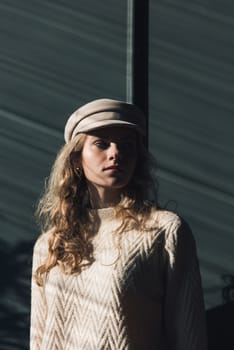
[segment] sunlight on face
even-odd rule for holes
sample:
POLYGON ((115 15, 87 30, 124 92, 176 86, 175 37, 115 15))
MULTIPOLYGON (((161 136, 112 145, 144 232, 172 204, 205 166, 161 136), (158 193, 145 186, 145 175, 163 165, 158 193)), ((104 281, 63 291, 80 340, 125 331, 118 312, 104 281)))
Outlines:
POLYGON ((135 168, 137 156, 137 147, 136 134, 134 130, 126 127, 106 127, 108 128, 99 129, 88 133, 84 142, 82 153, 82 166, 84 174, 88 182, 95 186, 97 190, 103 188, 107 190, 122 189, 126 186, 131 178, 135 168))

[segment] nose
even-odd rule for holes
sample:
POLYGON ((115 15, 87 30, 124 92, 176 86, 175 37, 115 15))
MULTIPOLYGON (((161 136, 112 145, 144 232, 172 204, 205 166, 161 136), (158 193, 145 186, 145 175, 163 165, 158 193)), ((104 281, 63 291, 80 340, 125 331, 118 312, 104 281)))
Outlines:
POLYGON ((119 160, 121 157, 120 151, 119 147, 117 143, 111 143, 110 147, 109 148, 109 159, 112 160, 119 160))

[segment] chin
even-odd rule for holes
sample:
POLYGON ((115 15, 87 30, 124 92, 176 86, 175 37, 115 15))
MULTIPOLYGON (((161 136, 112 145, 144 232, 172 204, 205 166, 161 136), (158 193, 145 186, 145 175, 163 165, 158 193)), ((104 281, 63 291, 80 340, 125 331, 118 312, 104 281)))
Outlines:
POLYGON ((117 182, 113 183, 106 187, 112 189, 116 189, 120 190, 126 188, 126 187, 128 184, 128 182, 117 182))

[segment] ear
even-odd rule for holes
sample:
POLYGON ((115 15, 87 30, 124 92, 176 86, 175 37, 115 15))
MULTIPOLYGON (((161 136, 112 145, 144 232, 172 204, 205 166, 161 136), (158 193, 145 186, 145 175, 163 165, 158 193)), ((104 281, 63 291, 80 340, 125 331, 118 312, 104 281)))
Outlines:
POLYGON ((79 152, 76 152, 72 153, 70 157, 71 163, 73 165, 74 169, 79 168, 83 167, 82 166, 81 160, 81 156, 79 152))
POLYGON ((75 159, 74 158, 73 163, 74 168, 80 168, 81 166, 81 162, 79 161, 81 160, 75 159))

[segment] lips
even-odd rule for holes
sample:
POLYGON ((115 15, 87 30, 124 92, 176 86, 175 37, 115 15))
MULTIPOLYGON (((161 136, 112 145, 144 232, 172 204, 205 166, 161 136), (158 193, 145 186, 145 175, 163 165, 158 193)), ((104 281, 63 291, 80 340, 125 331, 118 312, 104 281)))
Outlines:
POLYGON ((121 168, 119 166, 114 165, 104 168, 105 172, 107 170, 112 170, 121 171, 121 168))

